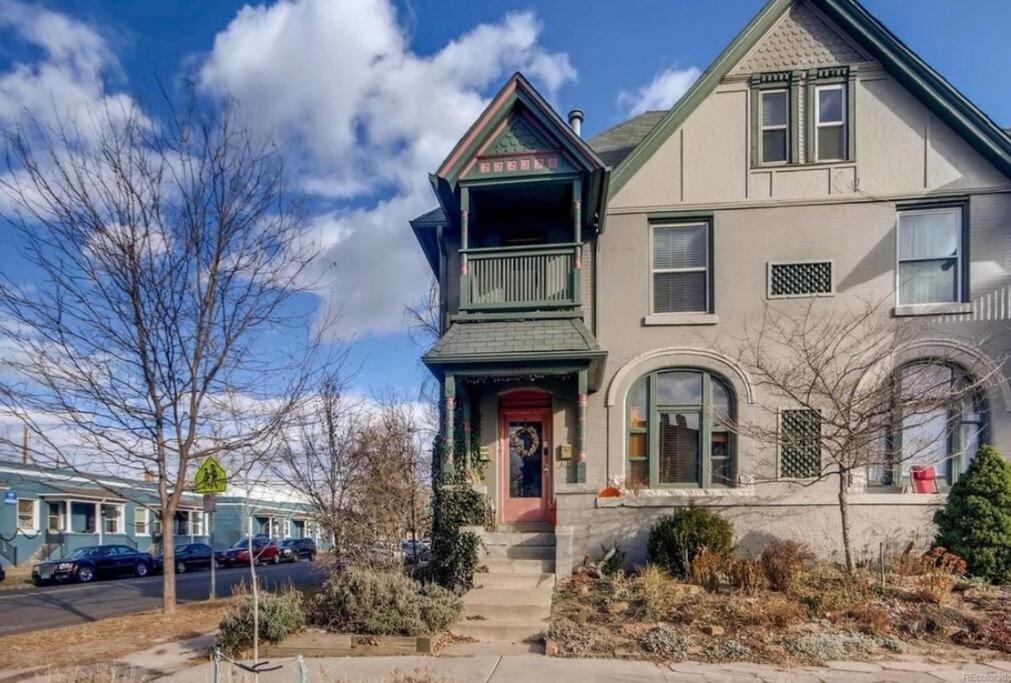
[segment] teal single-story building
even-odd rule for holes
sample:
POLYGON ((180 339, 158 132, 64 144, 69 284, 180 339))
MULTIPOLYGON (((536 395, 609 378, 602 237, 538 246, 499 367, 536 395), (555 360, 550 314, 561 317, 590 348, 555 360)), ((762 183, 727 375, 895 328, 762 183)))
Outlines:
MULTIPOLYGON (((159 507, 157 489, 153 482, 112 476, 85 474, 75 470, 0 460, 0 564, 20 565, 63 556, 82 546, 106 544, 125 544, 144 551, 157 552, 164 528, 158 514, 159 507)), ((178 511, 171 523, 178 543, 207 542, 218 548, 230 546, 246 535, 248 529, 278 539, 312 537, 324 548, 310 505, 293 493, 286 493, 281 487, 253 485, 248 492, 231 487, 228 493, 217 496, 216 513, 204 513, 202 495, 184 492, 178 511)))

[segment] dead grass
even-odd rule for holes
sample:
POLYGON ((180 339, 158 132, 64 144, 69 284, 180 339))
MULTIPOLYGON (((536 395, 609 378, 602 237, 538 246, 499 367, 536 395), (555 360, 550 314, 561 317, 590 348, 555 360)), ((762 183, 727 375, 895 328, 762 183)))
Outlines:
POLYGON ((12 566, 5 566, 6 577, 4 581, 0 582, 0 591, 7 591, 28 589, 33 587, 31 580, 31 565, 27 564, 18 567, 12 566))
POLYGON ((191 638, 216 629, 229 604, 229 598, 180 606, 174 615, 164 616, 158 610, 105 619, 91 623, 29 632, 0 637, 0 649, 8 666, 16 668, 78 666, 107 661, 162 643, 191 638))
MULTIPOLYGON (((782 571, 783 592, 770 590, 758 563, 721 569, 726 580, 717 586, 714 580, 697 579, 708 587, 684 583, 650 565, 629 576, 621 572, 602 579, 579 576, 555 594, 549 636, 558 643, 558 656, 723 662, 741 660, 789 665, 817 664, 843 653, 848 657, 879 659, 901 653, 949 660, 974 660, 1011 652, 1011 587, 992 587, 964 582, 947 591, 942 605, 922 593, 923 575, 937 569, 924 567, 924 574, 890 574, 883 590, 878 577, 869 572, 847 577, 837 567, 823 563, 798 571, 782 571)), ((715 569, 706 567, 705 579, 710 579, 715 569)))

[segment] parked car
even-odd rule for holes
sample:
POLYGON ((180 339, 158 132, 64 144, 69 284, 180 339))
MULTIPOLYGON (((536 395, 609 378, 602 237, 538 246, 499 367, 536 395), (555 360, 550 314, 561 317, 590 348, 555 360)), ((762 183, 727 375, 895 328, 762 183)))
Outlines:
POLYGON ((87 546, 80 548, 63 558, 40 563, 32 567, 32 581, 37 585, 54 582, 73 581, 87 583, 99 578, 111 578, 131 575, 140 577, 147 576, 154 562, 151 555, 125 545, 104 545, 100 546, 87 546))
POLYGON ((2 565, 0 565, 0 581, 1 581, 5 580, 6 576, 5 570, 4 569, 2 565))
MULTIPOLYGON (((239 540, 229 549, 216 553, 219 566, 228 567, 245 564, 249 565, 249 539, 244 538, 239 540)), ((271 563, 276 564, 280 562, 280 551, 274 540, 266 537, 253 537, 252 542, 255 563, 271 563)))
MULTIPOLYGON (((182 574, 192 570, 209 569, 214 555, 210 546, 203 543, 190 543, 177 546, 175 552, 176 574, 182 574)), ((160 572, 164 570, 164 556, 160 554, 154 558, 153 571, 160 572)))
POLYGON ((431 539, 427 538, 423 538, 416 541, 406 540, 402 541, 401 548, 405 564, 411 565, 425 563, 431 559, 431 539))
POLYGON ((317 551, 315 541, 310 538, 300 538, 298 539, 286 539, 280 544, 281 561, 294 562, 304 558, 314 562, 317 551))

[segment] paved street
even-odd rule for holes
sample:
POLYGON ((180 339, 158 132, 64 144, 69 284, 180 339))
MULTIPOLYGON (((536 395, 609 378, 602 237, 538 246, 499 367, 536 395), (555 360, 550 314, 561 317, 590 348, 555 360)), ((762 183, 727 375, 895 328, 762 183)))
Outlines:
MULTIPOLYGON (((74 584, 46 586, 0 593, 0 635, 81 623, 114 616, 159 608, 161 604, 162 577, 158 575, 141 578, 101 581, 86 585, 74 584)), ((300 562, 295 564, 267 565, 256 568, 258 576, 269 587, 290 580, 294 585, 303 585, 312 581, 323 564, 319 563, 300 562)), ((180 603, 207 599, 209 592, 210 571, 197 571, 177 577, 177 593, 180 603)), ((227 596, 249 573, 248 568, 220 569, 217 573, 218 596, 227 596)))

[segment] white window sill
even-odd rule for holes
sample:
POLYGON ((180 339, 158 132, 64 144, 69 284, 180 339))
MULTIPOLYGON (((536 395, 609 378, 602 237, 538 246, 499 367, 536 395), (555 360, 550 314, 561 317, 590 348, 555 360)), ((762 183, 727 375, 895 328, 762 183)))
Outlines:
POLYGON ((643 320, 643 325, 648 326, 700 325, 714 325, 719 323, 719 318, 717 314, 703 313, 654 313, 646 316, 643 320))
POLYGON ((717 488, 701 489, 697 488, 669 489, 646 489, 616 497, 596 497, 596 507, 601 508, 626 507, 665 507, 682 504, 683 501, 699 499, 711 499, 753 497, 755 492, 753 487, 741 487, 737 488, 717 488))
POLYGON ((954 314, 971 314, 973 311, 973 303, 938 303, 936 304, 916 304, 898 305, 893 308, 892 312, 894 317, 933 315, 954 314))

